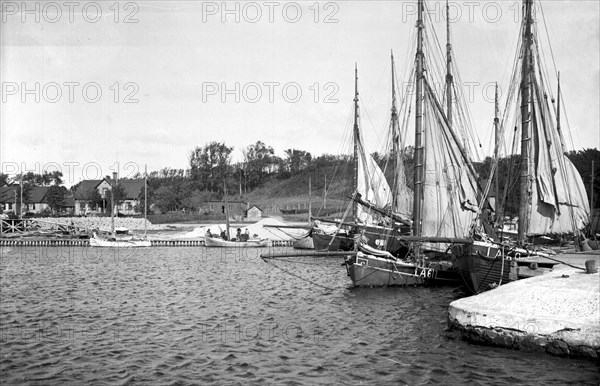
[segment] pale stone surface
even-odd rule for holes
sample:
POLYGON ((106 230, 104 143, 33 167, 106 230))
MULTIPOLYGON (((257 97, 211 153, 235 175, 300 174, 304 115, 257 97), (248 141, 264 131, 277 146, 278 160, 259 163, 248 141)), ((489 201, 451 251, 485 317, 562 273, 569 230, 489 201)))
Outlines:
MULTIPOLYGON (((111 226, 111 221, 110 217, 59 217, 55 218, 41 218, 37 220, 46 221, 63 225, 71 225, 72 222, 74 226, 86 228, 92 230, 92 229, 109 230, 111 226)), ((146 222, 146 226, 148 230, 160 230, 165 228, 161 225, 154 225, 143 218, 117 217, 114 219, 116 227, 124 227, 133 230, 144 230, 144 222, 146 222)))
MULTIPOLYGON (((548 347, 547 351, 556 354, 568 354, 574 350, 583 356, 587 352, 600 352, 600 273, 588 274, 581 270, 563 265, 559 265, 550 273, 540 276, 510 283, 484 293, 452 302, 449 308, 449 322, 465 331, 478 335, 489 343, 531 349, 531 345, 539 344, 548 347), (503 343, 498 335, 503 335, 508 341, 503 343), (486 334, 496 336, 486 338, 486 334), (532 339, 522 339, 528 335, 532 339)), ((599 255, 592 255, 570 254, 572 255, 557 255, 556 258, 584 268, 584 261, 590 259, 599 260, 599 255)))

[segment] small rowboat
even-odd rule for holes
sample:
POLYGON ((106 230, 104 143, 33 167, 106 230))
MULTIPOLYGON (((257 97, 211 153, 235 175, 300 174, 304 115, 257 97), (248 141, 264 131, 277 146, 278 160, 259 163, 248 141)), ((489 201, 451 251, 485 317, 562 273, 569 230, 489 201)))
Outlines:
POLYGON ((221 239, 222 238, 205 237, 205 247, 215 247, 238 248, 247 248, 268 247, 272 246, 271 240, 267 239, 254 240, 242 241, 229 241, 221 239))

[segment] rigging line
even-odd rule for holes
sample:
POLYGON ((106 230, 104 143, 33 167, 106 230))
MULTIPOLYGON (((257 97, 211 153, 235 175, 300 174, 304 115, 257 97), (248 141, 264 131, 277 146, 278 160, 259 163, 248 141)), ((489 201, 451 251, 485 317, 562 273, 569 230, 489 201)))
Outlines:
POLYGON ((274 267, 279 269, 284 272, 299 279, 307 282, 319 287, 326 289, 330 291, 334 291, 334 289, 315 282, 296 274, 275 264, 271 261, 266 260, 265 258, 261 257, 262 260, 266 263, 274 267))
POLYGON ((548 30, 543 8, 542 3, 540 0, 537 4, 539 5, 541 11, 542 17, 543 22, 546 34, 546 38, 547 38, 553 64, 555 74, 557 74, 557 68, 553 51, 549 35, 549 31, 548 30))

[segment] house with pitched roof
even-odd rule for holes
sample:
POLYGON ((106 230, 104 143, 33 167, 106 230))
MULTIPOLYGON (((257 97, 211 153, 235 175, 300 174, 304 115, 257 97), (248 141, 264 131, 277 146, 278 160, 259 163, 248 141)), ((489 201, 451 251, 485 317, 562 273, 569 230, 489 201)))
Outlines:
MULTIPOLYGON (((28 196, 23 198, 22 213, 33 213, 37 214, 50 209, 50 207, 46 200, 46 195, 49 187, 39 186, 32 186, 28 191, 28 196)), ((0 203, 2 206, 3 212, 10 212, 19 213, 17 206, 17 202, 21 200, 17 196, 19 193, 19 186, 17 185, 0 187, 0 203)))
POLYGON ((103 200, 102 206, 98 209, 106 212, 105 206, 107 205, 110 197, 112 187, 118 185, 123 189, 125 196, 123 200, 117 205, 116 210, 121 213, 127 215, 139 214, 138 208, 140 194, 143 194, 144 184, 145 179, 118 179, 115 172, 112 178, 106 177, 100 180, 82 180, 73 194, 74 202, 75 215, 84 215, 95 209, 92 200, 94 189, 99 193, 103 200))

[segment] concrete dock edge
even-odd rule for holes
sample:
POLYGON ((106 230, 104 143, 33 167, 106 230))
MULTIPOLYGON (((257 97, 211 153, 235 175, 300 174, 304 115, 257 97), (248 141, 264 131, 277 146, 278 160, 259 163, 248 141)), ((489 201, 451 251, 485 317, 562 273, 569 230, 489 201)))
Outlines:
MULTIPOLYGON (((448 317, 450 327, 459 330, 464 338, 473 342, 529 351, 545 352, 553 355, 590 358, 598 360, 600 356, 600 273, 589 274, 582 270, 561 265, 556 267, 553 272, 537 277, 516 281, 478 295, 456 300, 450 304, 448 317)), ((561 259, 578 262, 577 266, 584 266, 585 259, 599 259, 598 254, 589 256, 581 255, 561 255, 561 259)))

